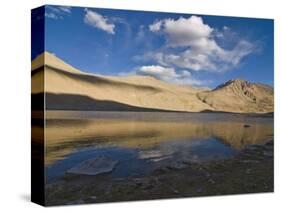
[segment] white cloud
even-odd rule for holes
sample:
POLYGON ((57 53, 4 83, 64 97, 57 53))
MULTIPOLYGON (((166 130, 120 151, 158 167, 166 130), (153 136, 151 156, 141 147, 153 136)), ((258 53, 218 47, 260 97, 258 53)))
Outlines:
POLYGON ((110 34, 115 34, 114 30, 115 26, 113 23, 109 23, 107 18, 91 10, 87 9, 85 9, 85 13, 86 11, 84 18, 84 22, 89 25, 96 28, 100 29, 110 34))
POLYGON ((69 15, 71 14, 71 10, 72 8, 68 6, 53 6, 47 5, 46 8, 45 17, 53 19, 62 19, 65 17, 63 16, 69 15))
MULTIPOLYGON (((166 40, 166 50, 179 48, 183 49, 176 53, 170 53, 171 51, 154 52, 151 56, 158 64, 168 66, 173 66, 195 71, 206 71, 221 72, 239 65, 242 59, 254 51, 254 45, 247 41, 243 40, 238 41, 236 45, 231 49, 225 49, 218 45, 217 41, 214 38, 214 34, 217 34, 217 30, 204 23, 202 18, 197 16, 192 16, 188 18, 181 17, 178 19, 164 19, 155 22, 149 26, 150 31, 155 32, 159 32, 165 36, 166 40)), ((223 30, 228 32, 229 27, 224 26, 223 30)), ((222 35, 216 36, 218 39, 222 35)))
POLYGON ((226 30, 230 30, 230 27, 226 26, 223 26, 223 30, 228 31, 226 30))
POLYGON ((212 28, 205 24, 203 22, 202 18, 197 16, 190 16, 192 17, 185 19, 187 18, 180 17, 180 18, 176 20, 172 19, 167 19, 161 20, 149 26, 150 30, 154 32, 162 30, 167 36, 168 45, 174 47, 181 46, 200 45, 205 42, 205 39, 209 38, 213 30, 212 28))
MULTIPOLYGON (((158 79, 166 81, 169 81, 180 77, 176 72, 174 68, 167 68, 162 66, 156 65, 150 65, 148 66, 142 66, 138 68, 136 73, 142 75, 152 76, 158 79)), ((188 73, 190 74, 189 71, 188 73)))
POLYGON ((134 73, 138 75, 151 76, 156 78, 157 79, 168 82, 177 84, 192 85, 196 85, 198 86, 204 84, 205 82, 199 80, 193 79, 190 72, 186 70, 181 70, 177 72, 174 68, 169 67, 165 67, 157 65, 149 65, 147 66, 142 66, 135 69, 134 73))
POLYGON ((71 13, 71 7, 69 6, 59 6, 58 8, 63 12, 67 13, 71 13))
POLYGON ((255 50, 255 46, 249 42, 245 40, 242 40, 238 42, 238 44, 231 50, 224 50, 220 52, 219 51, 219 56, 222 60, 231 64, 234 66, 238 65, 243 58, 251 53, 255 50))
POLYGON ((54 13, 49 12, 51 13, 45 12, 45 17, 53 19, 57 19, 60 17, 58 16, 54 13))
POLYGON ((157 21, 153 23, 154 24, 149 25, 149 30, 153 32, 156 32, 160 30, 162 23, 162 21, 157 21))

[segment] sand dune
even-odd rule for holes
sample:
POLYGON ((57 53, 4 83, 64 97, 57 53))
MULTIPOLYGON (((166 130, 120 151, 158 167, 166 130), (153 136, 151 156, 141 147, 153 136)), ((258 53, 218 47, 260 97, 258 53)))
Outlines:
POLYGON ((45 88, 46 96, 46 109, 52 109, 87 110, 96 110, 97 103, 106 102, 106 104, 98 109, 101 110, 103 106, 105 110, 117 110, 122 105, 122 110, 126 110, 126 107, 137 111, 150 109, 176 111, 198 112, 203 111, 251 112, 256 113, 273 111, 273 91, 270 87, 258 84, 249 83, 240 79, 241 84, 246 83, 249 87, 238 90, 230 83, 219 87, 211 91, 206 89, 196 88, 189 86, 181 86, 167 83, 147 76, 109 77, 86 73, 79 70, 66 63, 52 54, 45 52, 32 61, 32 94, 41 94, 45 88))

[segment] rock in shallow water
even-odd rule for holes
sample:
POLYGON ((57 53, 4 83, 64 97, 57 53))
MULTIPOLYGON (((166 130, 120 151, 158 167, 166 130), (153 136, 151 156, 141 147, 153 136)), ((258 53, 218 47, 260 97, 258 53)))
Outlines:
POLYGON ((108 157, 102 156, 94 158, 93 158, 82 162, 76 166, 75 166, 67 171, 67 173, 76 174, 93 175, 97 175, 102 173, 106 173, 110 172, 114 169, 118 162, 117 160, 114 160, 108 157))

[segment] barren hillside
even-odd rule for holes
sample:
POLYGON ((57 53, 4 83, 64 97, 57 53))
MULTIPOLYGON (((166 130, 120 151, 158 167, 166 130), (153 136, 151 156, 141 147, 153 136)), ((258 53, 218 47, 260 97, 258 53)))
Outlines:
POLYGON ((231 80, 213 90, 202 89, 189 86, 183 86, 171 84, 146 76, 111 77, 92 74, 83 72, 71 66, 52 54, 45 52, 32 61, 32 93, 34 98, 42 95, 44 86, 46 94, 46 109, 53 109, 78 110, 123 110, 135 111, 158 110, 195 112, 209 111, 244 112, 260 113, 273 111, 273 90, 270 86, 248 82, 243 80, 231 80))

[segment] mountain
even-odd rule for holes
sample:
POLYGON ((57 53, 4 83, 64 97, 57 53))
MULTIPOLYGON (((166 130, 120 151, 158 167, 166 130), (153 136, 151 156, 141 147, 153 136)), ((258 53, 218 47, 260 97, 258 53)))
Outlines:
MULTIPOLYGON (((33 99, 42 98, 45 89, 45 100, 47 109, 84 110, 150 111, 174 111, 197 112, 206 111, 245 112, 260 113, 273 112, 273 90, 270 86, 248 82, 243 80, 233 80, 219 86, 213 90, 188 86, 183 86, 167 83, 148 76, 130 76, 126 77, 110 76, 103 76, 83 72, 73 67, 49 52, 44 52, 32 61, 32 93, 33 99)), ((37 109, 35 104, 33 109, 37 109)))
POLYGON ((262 84, 258 83, 251 83, 247 81, 240 79, 236 79, 234 80, 230 80, 211 91, 207 91, 198 93, 198 98, 216 110, 222 111, 241 112, 256 112, 258 113, 273 112, 274 101, 273 94, 273 88, 267 85, 262 84))

